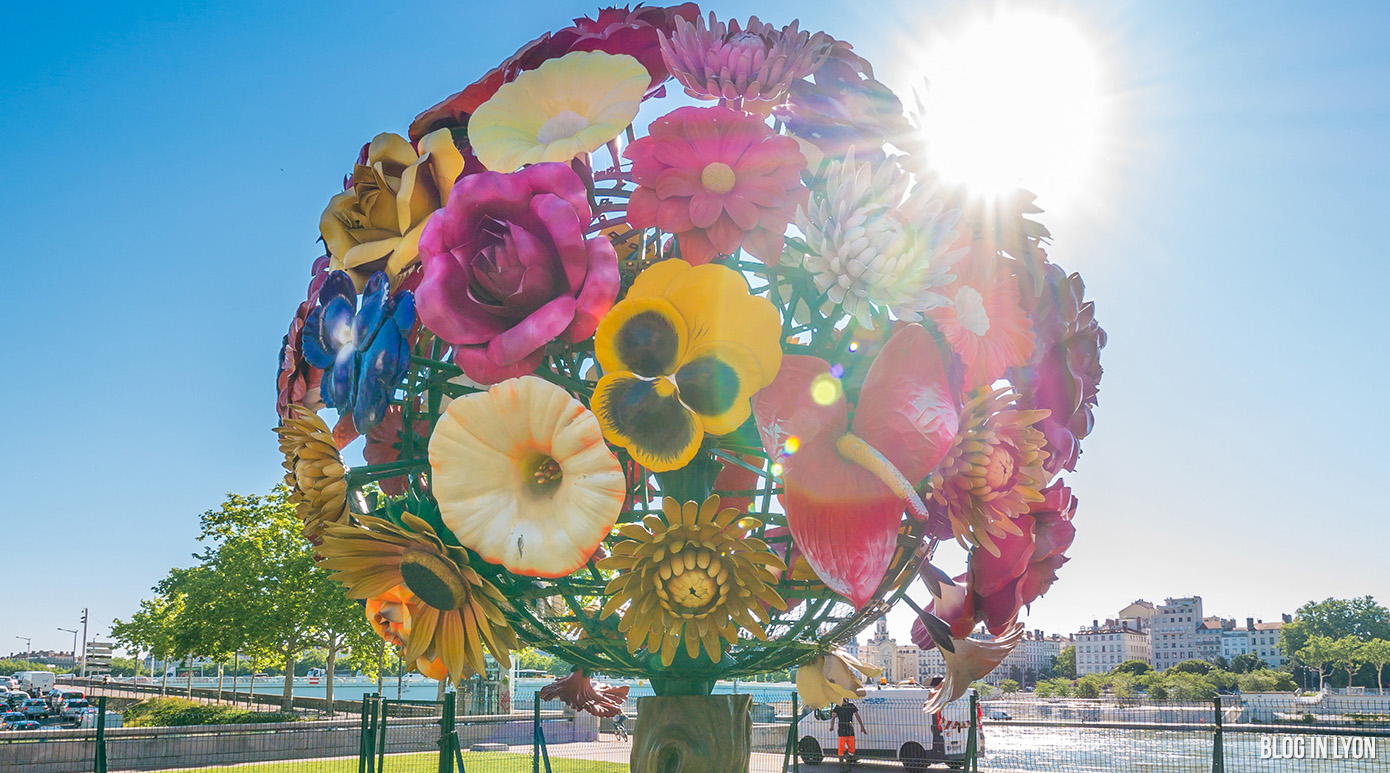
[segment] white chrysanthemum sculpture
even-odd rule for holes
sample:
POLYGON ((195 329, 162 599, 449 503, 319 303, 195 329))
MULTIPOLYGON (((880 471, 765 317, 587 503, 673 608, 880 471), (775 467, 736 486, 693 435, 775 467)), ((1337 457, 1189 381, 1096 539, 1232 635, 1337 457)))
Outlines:
POLYGON ((843 161, 829 164, 825 188, 814 188, 807 208, 798 210, 796 221, 811 251, 802 260, 819 290, 865 327, 874 327, 873 313, 891 312, 897 319, 913 322, 922 320, 924 311, 951 302, 936 289, 952 280, 951 265, 964 254, 964 250, 950 251, 958 210, 947 211, 928 185, 914 184, 895 159, 858 163, 852 154, 843 161))

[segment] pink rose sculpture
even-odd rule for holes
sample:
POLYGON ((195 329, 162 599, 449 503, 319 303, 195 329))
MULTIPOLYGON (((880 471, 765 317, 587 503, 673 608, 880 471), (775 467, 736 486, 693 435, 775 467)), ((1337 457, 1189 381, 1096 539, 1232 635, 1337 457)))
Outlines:
POLYGON ((605 236, 585 237, 592 215, 584 184, 568 164, 540 163, 509 174, 485 172, 459 179, 447 205, 433 215, 422 235, 419 247, 425 275, 416 293, 419 315, 427 327, 454 346, 454 360, 469 378, 486 385, 530 373, 543 363, 546 344, 557 339, 574 344, 591 336, 616 299, 620 283, 616 252, 605 236))

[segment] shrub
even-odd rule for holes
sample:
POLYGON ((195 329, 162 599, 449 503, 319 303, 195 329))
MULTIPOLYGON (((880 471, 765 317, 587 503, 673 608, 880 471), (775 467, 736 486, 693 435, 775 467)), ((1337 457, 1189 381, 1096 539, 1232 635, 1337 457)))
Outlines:
POLYGON ((248 724, 297 721, 298 717, 292 713, 282 712, 260 712, 219 705, 205 705, 183 699, 171 698, 152 698, 132 705, 123 712, 124 723, 128 726, 183 726, 233 724, 248 724))

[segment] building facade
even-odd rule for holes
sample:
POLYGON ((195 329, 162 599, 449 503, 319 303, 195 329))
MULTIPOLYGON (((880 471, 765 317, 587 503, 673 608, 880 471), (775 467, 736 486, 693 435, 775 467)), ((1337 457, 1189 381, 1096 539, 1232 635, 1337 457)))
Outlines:
POLYGON ((1152 665, 1152 650, 1148 632, 1138 630, 1118 620, 1111 619, 1102 624, 1095 620, 1091 627, 1082 629, 1075 634, 1077 676, 1107 673, 1126 660, 1138 660, 1152 665))
MULTIPOLYGON (((1197 632, 1204 622, 1201 596, 1176 598, 1166 598, 1163 604, 1158 606, 1152 618, 1150 631, 1151 635, 1152 666, 1157 670, 1164 670, 1179 662, 1199 657, 1198 638, 1197 632)), ((1219 652, 1220 640, 1218 632, 1215 640, 1219 652)))
POLYGON ((1251 618, 1246 618, 1246 625, 1242 628, 1233 628, 1222 632, 1221 653, 1228 661, 1241 654, 1254 654, 1271 667, 1277 668, 1285 663, 1286 659, 1280 645, 1283 625, 1293 620, 1288 614, 1282 616, 1282 621, 1269 623, 1251 618))

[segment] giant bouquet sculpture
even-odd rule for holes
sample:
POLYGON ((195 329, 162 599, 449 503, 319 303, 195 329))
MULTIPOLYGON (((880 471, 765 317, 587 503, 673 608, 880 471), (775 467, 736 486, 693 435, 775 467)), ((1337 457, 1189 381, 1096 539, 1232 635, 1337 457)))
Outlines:
MULTIPOLYGON (((463 678, 525 642, 597 673, 650 678, 659 695, 707 695, 714 681, 805 664, 797 683, 813 704, 863 690, 835 647, 904 598, 919 611, 918 642, 943 650, 950 672, 933 701, 953 699, 1019 641, 1018 611, 1048 589, 1071 541, 1075 500, 1057 474, 1076 467, 1079 440, 1090 432, 1104 339, 1080 279, 1049 261, 1029 193, 985 200, 937 184, 913 119, 848 43, 788 26, 720 20, 685 6, 608 10, 532 41, 481 79, 415 118, 406 137, 384 132, 367 143, 319 222, 325 249, 283 343, 278 378, 279 434, 305 536, 384 637, 427 673, 463 678), (954 539, 969 551, 968 571, 950 580, 929 563, 938 541, 954 539), (339 452, 360 437, 366 464, 347 469, 339 452), (906 595, 920 575, 931 598, 906 595), (966 639, 980 622, 995 639, 966 639)), ((590 693, 581 673, 571 691, 590 693)))

